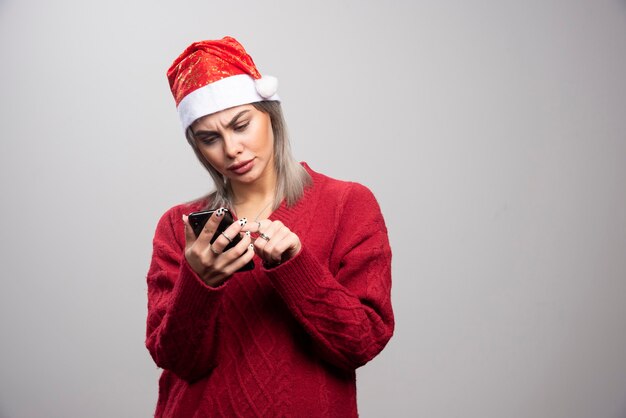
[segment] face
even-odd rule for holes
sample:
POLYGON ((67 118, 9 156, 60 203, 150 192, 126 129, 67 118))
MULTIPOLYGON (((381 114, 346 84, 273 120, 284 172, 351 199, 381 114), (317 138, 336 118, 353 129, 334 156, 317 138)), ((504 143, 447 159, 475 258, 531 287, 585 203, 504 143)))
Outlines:
POLYGON ((274 144, 273 132, 269 115, 258 110, 253 105, 243 105, 224 110, 198 119, 191 126, 197 148, 206 160, 219 172, 233 182, 250 184, 274 174, 273 148, 274 144))

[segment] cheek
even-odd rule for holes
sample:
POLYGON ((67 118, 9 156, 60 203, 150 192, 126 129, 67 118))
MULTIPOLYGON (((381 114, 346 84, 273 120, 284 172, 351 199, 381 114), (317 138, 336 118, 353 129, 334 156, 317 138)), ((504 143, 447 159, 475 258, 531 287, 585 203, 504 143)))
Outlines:
POLYGON ((201 149, 200 152, 206 161, 219 171, 221 171, 220 169, 224 158, 221 158, 221 154, 218 150, 214 149, 201 149))
POLYGON ((246 138, 246 147, 256 153, 265 155, 272 153, 273 149, 273 137, 271 133, 271 128, 268 133, 264 128, 259 129, 246 138))
POLYGON ((267 154, 273 154, 274 143, 273 132, 269 123, 267 123, 267 124, 262 131, 263 138, 262 143, 263 151, 267 154))

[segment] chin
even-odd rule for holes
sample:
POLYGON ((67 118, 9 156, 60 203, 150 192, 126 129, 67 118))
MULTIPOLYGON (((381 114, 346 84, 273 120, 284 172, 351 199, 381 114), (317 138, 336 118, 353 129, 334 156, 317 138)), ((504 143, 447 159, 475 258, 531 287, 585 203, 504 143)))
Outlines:
POLYGON ((236 182, 245 184, 249 184, 255 182, 259 177, 258 173, 250 172, 248 172, 243 175, 239 176, 235 175, 236 176, 230 176, 229 179, 232 182, 236 182))

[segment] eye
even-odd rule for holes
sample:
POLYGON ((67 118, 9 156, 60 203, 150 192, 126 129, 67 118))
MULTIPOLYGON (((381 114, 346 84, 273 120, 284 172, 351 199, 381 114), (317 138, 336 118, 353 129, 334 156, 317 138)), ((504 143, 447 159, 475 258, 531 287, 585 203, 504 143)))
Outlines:
POLYGON ((241 123, 234 126, 234 131, 239 132, 245 131, 245 130, 249 125, 249 121, 246 122, 242 123, 241 123))
POLYGON ((216 136, 198 136, 200 137, 196 137, 198 144, 208 146, 206 145, 210 145, 214 143, 218 140, 218 137, 216 136))

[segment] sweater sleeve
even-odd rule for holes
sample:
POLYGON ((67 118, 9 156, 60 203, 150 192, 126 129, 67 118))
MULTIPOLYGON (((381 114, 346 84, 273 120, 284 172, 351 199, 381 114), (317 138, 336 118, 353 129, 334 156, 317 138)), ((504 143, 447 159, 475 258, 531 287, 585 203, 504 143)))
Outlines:
POLYGON ((183 228, 180 213, 172 208, 159 221, 153 242, 153 254, 147 278, 148 292, 148 308, 146 345, 156 364, 160 367, 171 371, 183 379, 193 382, 207 375, 214 368, 218 331, 218 314, 220 310, 222 291, 225 285, 217 288, 211 288, 204 283, 189 266, 183 254, 184 246, 184 238, 181 233, 183 228))
MULTIPOLYGON (((305 244, 296 257, 280 266, 266 271, 274 286, 285 301, 291 312, 312 338, 319 353, 329 362, 343 369, 353 370, 369 361, 383 349, 393 334, 394 320, 390 297, 391 285, 391 253, 385 224, 377 202, 371 192, 363 186, 354 183, 344 202, 343 209, 335 229, 336 233, 331 256, 331 266, 338 266, 334 272, 320 262, 305 244)), ((334 233, 330 229, 324 233, 334 233)))

